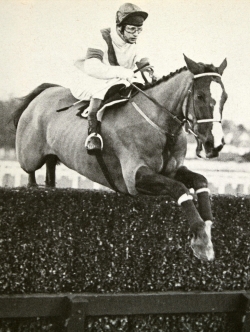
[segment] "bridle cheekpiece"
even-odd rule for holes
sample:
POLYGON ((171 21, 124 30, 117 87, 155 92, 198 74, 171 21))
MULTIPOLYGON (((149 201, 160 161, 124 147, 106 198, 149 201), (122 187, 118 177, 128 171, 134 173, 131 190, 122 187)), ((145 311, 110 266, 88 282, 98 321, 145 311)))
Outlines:
MULTIPOLYGON (((205 73, 194 75, 193 79, 194 78, 195 79, 206 76, 216 76, 221 78, 221 75, 220 74, 211 72, 212 73, 205 73)), ((200 124, 201 123, 218 122, 221 123, 221 119, 203 119, 199 120, 196 120, 196 123, 200 124)))

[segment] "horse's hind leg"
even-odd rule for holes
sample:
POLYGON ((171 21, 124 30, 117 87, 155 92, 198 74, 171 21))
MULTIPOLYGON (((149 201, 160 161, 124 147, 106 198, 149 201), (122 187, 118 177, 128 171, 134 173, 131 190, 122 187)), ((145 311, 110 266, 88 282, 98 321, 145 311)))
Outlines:
POLYGON ((56 170, 56 166, 58 159, 56 155, 50 155, 46 157, 46 176, 45 185, 46 187, 50 187, 54 188, 56 184, 56 176, 55 174, 56 170))
POLYGON ((38 187, 36 180, 35 174, 35 170, 34 172, 29 172, 28 175, 28 185, 26 185, 30 188, 38 187))

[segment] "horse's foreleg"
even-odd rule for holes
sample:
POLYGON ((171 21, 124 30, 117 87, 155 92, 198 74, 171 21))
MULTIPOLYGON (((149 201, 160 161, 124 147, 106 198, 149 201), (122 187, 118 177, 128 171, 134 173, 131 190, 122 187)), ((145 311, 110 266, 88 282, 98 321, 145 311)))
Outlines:
POLYGON ((203 175, 190 171, 187 167, 183 166, 181 166, 177 171, 175 178, 176 180, 182 182, 188 189, 193 188, 196 192, 197 193, 198 205, 199 212, 203 220, 213 220, 212 212, 211 207, 209 196, 208 184, 207 180, 203 175))
POLYGON ((211 234, 210 230, 211 226, 211 221, 205 223, 198 212, 192 200, 192 196, 189 195, 187 187, 181 182, 174 179, 171 179, 159 174, 155 173, 145 166, 141 166, 136 173, 135 182, 135 186, 138 192, 143 194, 160 195, 168 195, 174 198, 182 208, 190 225, 190 230, 193 236, 191 242, 191 246, 194 252, 195 256, 203 260, 214 260, 214 252, 211 240, 211 234))
POLYGON ((136 174, 136 181, 135 185, 138 192, 143 194, 154 195, 168 195, 172 197, 181 205, 190 224, 197 223, 201 223, 202 219, 197 210, 193 202, 188 190, 184 184, 180 182, 155 173, 145 166, 141 166, 138 170, 136 174))
POLYGON ((56 176, 55 174, 56 172, 57 156, 52 155, 48 155, 46 159, 46 178, 45 183, 46 187, 50 187, 54 188, 56 184, 56 176))

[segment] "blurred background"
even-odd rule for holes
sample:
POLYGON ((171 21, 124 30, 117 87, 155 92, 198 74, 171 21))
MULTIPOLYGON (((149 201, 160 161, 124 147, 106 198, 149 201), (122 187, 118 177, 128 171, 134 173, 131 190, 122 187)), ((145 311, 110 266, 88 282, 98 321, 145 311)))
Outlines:
MULTIPOLYGON (((217 194, 250 195, 250 189, 250 112, 249 108, 250 102, 250 66, 248 66, 250 50, 250 31, 249 27, 250 5, 249 0, 205 0, 201 1, 191 0, 140 0, 132 1, 150 14, 138 42, 139 51, 150 59, 158 76, 166 75, 185 65, 183 53, 196 62, 211 63, 218 67, 226 57, 229 64, 223 75, 223 82, 229 97, 224 109, 223 124, 226 144, 219 157, 212 160, 201 160, 196 157, 195 152, 196 145, 193 138, 188 134, 188 149, 186 165, 194 171, 200 172, 208 178, 211 192, 217 194)), ((73 64, 76 59, 84 56, 88 45, 101 28, 115 25, 115 13, 124 1, 109 0, 0 0, 0 26, 1 30, 0 71, 0 186, 16 187, 27 184, 27 175, 20 168, 15 155, 15 135, 13 125, 9 123, 10 115, 17 102, 15 98, 23 96, 40 84, 45 82, 54 83, 69 87, 75 70, 73 64)), ((57 187, 105 189, 61 165, 57 169, 57 187)), ((37 172, 39 184, 44 185, 44 168, 37 172)))

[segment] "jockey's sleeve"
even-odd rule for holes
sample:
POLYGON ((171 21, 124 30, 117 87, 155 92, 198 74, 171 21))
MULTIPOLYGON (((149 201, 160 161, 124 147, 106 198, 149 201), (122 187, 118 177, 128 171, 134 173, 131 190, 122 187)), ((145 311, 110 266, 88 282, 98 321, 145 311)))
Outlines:
POLYGON ((88 48, 87 53, 85 59, 85 60, 89 59, 94 58, 98 59, 102 61, 103 60, 104 52, 100 49, 92 48, 88 48))
POLYGON ((85 60, 84 69, 85 73, 86 73, 90 76, 100 79, 107 79, 118 78, 123 74, 124 70, 124 68, 120 66, 115 66, 107 65, 101 62, 98 58, 92 58, 90 59, 85 60))
POLYGON ((108 50, 108 47, 106 42, 105 42, 100 33, 98 33, 98 34, 91 42, 91 43, 88 48, 86 54, 84 58, 79 58, 74 64, 76 67, 84 72, 85 72, 85 61, 89 59, 97 59, 103 62, 105 52, 106 54, 108 50))

